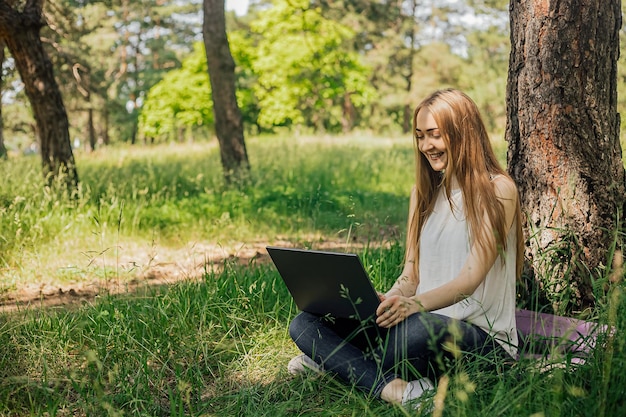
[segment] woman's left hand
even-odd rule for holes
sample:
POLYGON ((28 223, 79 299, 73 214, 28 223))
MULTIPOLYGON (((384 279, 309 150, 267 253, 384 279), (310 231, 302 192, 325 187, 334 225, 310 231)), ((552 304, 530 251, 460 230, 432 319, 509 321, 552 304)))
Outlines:
POLYGON ((385 328, 393 327, 405 319, 410 315, 423 310, 422 309, 418 301, 411 298, 398 295, 391 295, 393 296, 386 297, 380 304, 376 312, 377 316, 376 322, 378 326, 385 328))

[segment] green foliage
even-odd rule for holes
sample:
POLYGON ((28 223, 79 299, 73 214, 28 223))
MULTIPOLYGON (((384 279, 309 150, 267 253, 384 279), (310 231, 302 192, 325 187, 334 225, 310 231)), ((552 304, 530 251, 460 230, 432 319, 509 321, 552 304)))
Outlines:
MULTIPOLYGON (((252 3, 247 16, 226 15, 231 51, 236 63, 237 97, 247 131, 253 135, 268 131, 348 131, 364 129, 383 135, 408 129, 411 110, 419 100, 434 89, 446 86, 458 87, 469 93, 479 105, 490 131, 502 137, 506 120, 505 93, 509 51, 508 4, 506 0, 443 1, 431 4, 404 2, 376 2, 356 0, 316 1, 266 1, 252 3)), ((46 2, 46 16, 52 25, 43 32, 55 47, 48 50, 53 59, 71 124, 71 137, 86 140, 89 132, 88 109, 92 109, 95 139, 103 141, 180 140, 211 137, 210 91, 199 73, 189 77, 188 68, 180 68, 183 59, 202 56, 198 50, 189 51, 201 33, 199 21, 200 2, 143 1, 131 2, 70 1, 46 2)), ((22 149, 35 140, 28 113, 21 111, 29 105, 22 93, 15 98, 18 117, 5 116, 6 144, 10 149, 22 149)), ((624 108, 624 82, 618 82, 618 112, 624 108)), ((625 54, 621 53, 617 76, 622 80, 625 54)), ((4 87, 13 90, 18 83, 11 82, 4 87)))
POLYGON ((45 36, 50 37, 54 46, 49 52, 54 61, 70 120, 72 137, 88 140, 89 122, 87 109, 93 109, 91 121, 99 137, 103 141, 137 141, 137 109, 141 106, 147 91, 170 70, 180 66, 179 56, 189 52, 193 36, 200 29, 195 16, 200 9, 200 3, 196 1, 181 3, 166 1, 145 0, 132 2, 72 1, 46 2, 46 17, 50 24, 44 30, 45 36))
POLYGON ((350 28, 325 18, 319 9, 308 8, 308 2, 303 0, 294 1, 275 0, 272 7, 261 12, 251 26, 253 32, 262 36, 255 50, 253 68, 258 78, 258 85, 255 91, 258 98, 260 111, 258 121, 261 126, 301 125, 308 126, 320 131, 340 131, 343 124, 350 123, 346 100, 356 109, 361 109, 374 98, 374 90, 368 86, 367 69, 363 66, 357 53, 348 47, 354 36, 350 28))
POLYGON ((509 34, 496 24, 495 24, 484 29, 471 31, 467 36, 468 41, 471 46, 468 50, 468 57, 464 63, 464 67, 459 75, 460 87, 468 93, 478 105, 488 130, 498 134, 503 138, 506 124, 506 108, 505 104, 508 63, 510 45, 509 34))
POLYGON ((4 122, 4 134, 5 144, 9 152, 31 152, 38 147, 34 137, 35 128, 35 124, 32 113, 28 107, 24 106, 22 102, 24 94, 18 96, 19 101, 14 102, 10 104, 4 104, 2 108, 2 119, 10 122, 4 122))
POLYGON ((433 42, 420 48, 415 57, 416 67, 426 69, 421 71, 420 81, 415 87, 413 91, 416 97, 425 97, 433 91, 444 86, 452 86, 460 80, 466 70, 465 66, 466 62, 463 58, 452 53, 450 45, 442 42, 433 42))
POLYGON ((497 14, 501 14, 501 12, 506 10, 509 5, 508 0, 468 0, 468 5, 473 8, 485 13, 494 12, 497 14))
POLYGON ((155 139, 183 139, 178 137, 183 131, 190 131, 200 127, 209 130, 214 125, 210 82, 209 82, 205 51, 203 42, 197 42, 194 46, 194 52, 183 61, 181 68, 170 71, 155 85, 151 88, 144 103, 139 116, 139 132, 142 136, 155 139))
MULTIPOLYGON (((259 114, 259 107, 257 98, 254 91, 257 81, 253 68, 253 64, 255 53, 255 47, 252 36, 247 28, 240 30, 231 30, 228 35, 230 47, 233 58, 237 64, 235 69, 236 75, 236 96, 244 124, 249 128, 253 126, 258 126, 257 122, 259 114)), ((260 133, 256 131, 252 133, 260 133)))

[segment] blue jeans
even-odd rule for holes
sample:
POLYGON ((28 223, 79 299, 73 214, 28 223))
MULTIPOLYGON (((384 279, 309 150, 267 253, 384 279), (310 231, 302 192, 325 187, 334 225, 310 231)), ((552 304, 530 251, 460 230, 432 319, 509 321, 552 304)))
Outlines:
POLYGON ((460 360, 476 357, 488 357, 495 354, 501 358, 509 357, 505 350, 482 329, 470 323, 429 312, 413 314, 397 325, 389 329, 380 328, 373 322, 362 322, 346 319, 336 319, 317 316, 303 311, 293 319, 289 329, 290 335, 300 350, 328 371, 334 373, 347 383, 353 384, 366 393, 378 397, 385 386, 391 381, 397 378, 409 380, 427 376, 435 378, 460 360))

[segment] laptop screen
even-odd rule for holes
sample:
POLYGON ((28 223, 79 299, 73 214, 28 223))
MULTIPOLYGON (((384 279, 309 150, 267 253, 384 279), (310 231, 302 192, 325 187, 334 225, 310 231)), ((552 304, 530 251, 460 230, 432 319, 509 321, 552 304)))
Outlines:
POLYGON ((357 254, 287 248, 268 246, 267 249, 270 256, 299 309, 322 316, 328 315, 339 318, 349 318, 363 321, 373 319, 380 300, 357 254))

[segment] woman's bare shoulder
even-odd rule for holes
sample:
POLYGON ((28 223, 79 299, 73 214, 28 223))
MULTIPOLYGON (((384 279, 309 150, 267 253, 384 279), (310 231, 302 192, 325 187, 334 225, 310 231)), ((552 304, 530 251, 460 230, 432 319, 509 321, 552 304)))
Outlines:
POLYGON ((514 181, 509 177, 505 175, 498 175, 491 180, 494 185, 497 198, 506 199, 517 199, 518 195, 517 187, 514 181))

